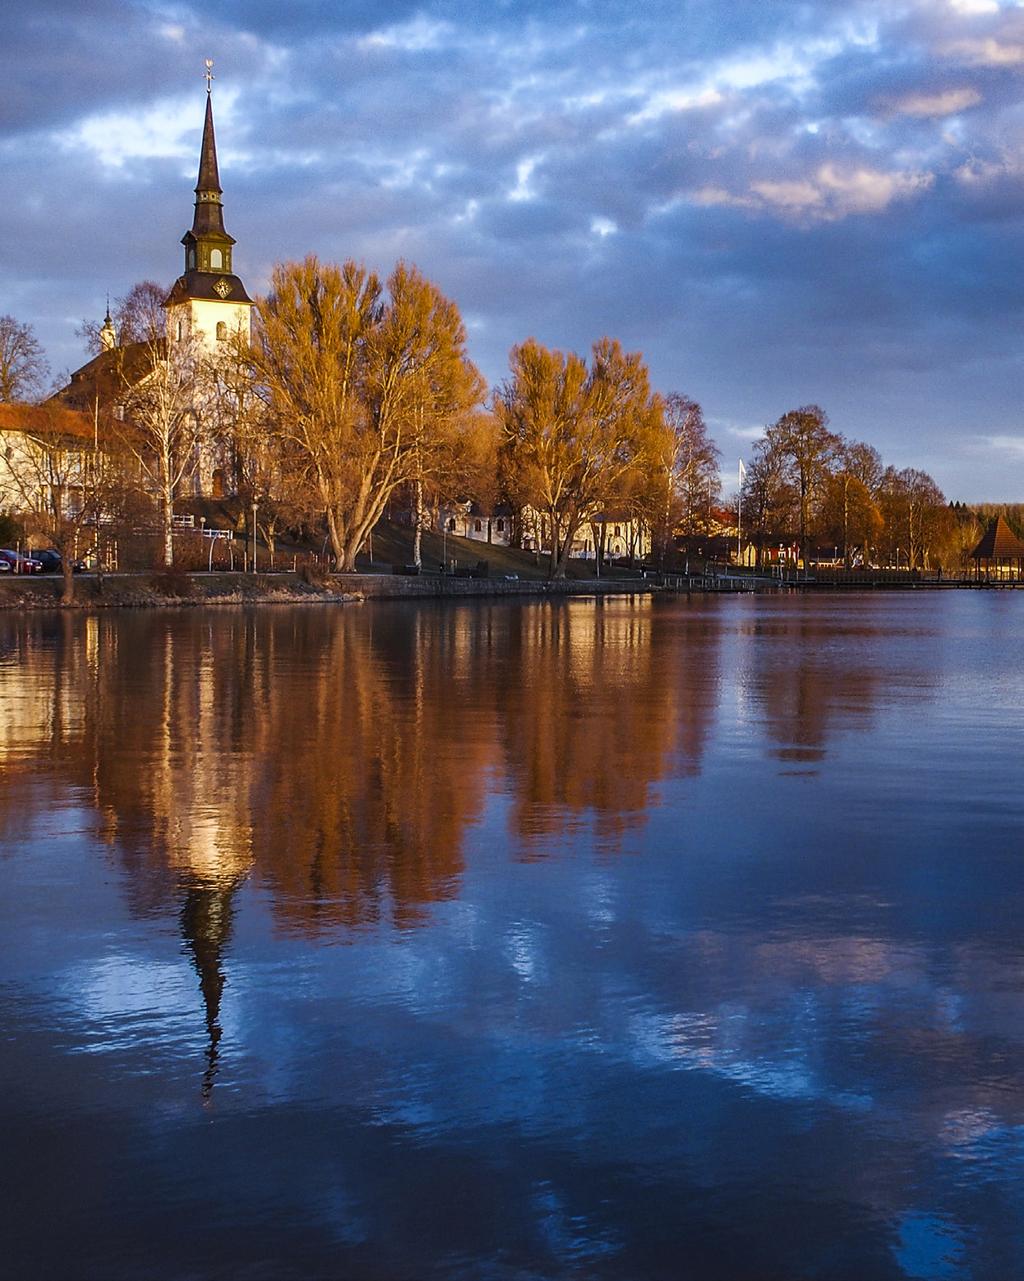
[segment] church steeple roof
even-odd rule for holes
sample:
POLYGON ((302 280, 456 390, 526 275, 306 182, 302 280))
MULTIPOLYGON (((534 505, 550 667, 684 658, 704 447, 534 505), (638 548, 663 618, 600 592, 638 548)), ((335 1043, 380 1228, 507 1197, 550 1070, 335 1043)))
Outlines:
POLYGON ((232 251, 235 241, 224 229, 223 212, 211 93, 212 61, 207 59, 207 96, 192 227, 182 238, 185 254, 184 272, 175 283, 164 305, 170 308, 189 299, 252 305, 241 281, 232 271, 232 251))
POLYGON ((212 191, 222 194, 219 177, 212 107, 212 92, 208 89, 200 163, 196 192, 212 191))
POLYGON ((222 190, 219 177, 211 94, 208 89, 203 135, 197 184, 195 188, 196 198, 192 235, 198 240, 204 237, 217 236, 234 243, 226 234, 223 223, 223 212, 221 200, 222 190))

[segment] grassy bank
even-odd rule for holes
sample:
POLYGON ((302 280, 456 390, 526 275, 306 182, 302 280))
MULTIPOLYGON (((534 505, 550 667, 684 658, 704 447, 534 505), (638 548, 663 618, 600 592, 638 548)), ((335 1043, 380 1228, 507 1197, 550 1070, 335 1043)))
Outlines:
MULTIPOLYGON (((76 575, 73 608, 107 608, 211 605, 216 604, 264 604, 302 602, 345 603, 361 598, 334 581, 321 588, 305 582, 291 573, 246 575, 237 573, 189 574, 171 573, 97 574, 76 575)), ((5 577, 0 582, 0 609, 49 609, 62 607, 63 580, 57 576, 5 577)))

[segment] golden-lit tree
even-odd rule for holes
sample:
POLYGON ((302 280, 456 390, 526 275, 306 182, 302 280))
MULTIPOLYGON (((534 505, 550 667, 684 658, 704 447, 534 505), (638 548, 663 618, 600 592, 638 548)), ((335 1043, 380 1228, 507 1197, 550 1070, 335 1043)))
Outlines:
POLYGON ((874 448, 864 443, 842 441, 837 450, 834 468, 825 483, 822 501, 822 526, 841 548, 844 565, 850 569, 854 548, 860 548, 863 562, 869 563, 872 547, 880 534, 884 523, 877 501, 877 495, 883 473, 881 458, 874 448))
POLYGON ((664 426, 660 401, 651 394, 647 369, 639 353, 625 353, 617 341, 603 339, 593 345, 590 367, 578 354, 549 350, 531 338, 511 351, 511 376, 498 391, 493 404, 501 424, 506 473, 518 504, 532 506, 547 519, 550 535, 552 578, 563 577, 573 542, 583 522, 620 494, 630 473, 649 474, 656 465, 657 446, 664 426))
POLYGON ((325 518, 335 558, 342 570, 354 570, 356 556, 396 489, 441 474, 450 455, 452 437, 464 431, 484 388, 465 351, 465 332, 457 308, 414 268, 398 264, 383 289, 376 275, 350 261, 338 267, 309 257, 302 263, 276 266, 269 296, 262 301, 251 353, 251 368, 270 415, 268 421, 286 460, 315 494, 325 518))

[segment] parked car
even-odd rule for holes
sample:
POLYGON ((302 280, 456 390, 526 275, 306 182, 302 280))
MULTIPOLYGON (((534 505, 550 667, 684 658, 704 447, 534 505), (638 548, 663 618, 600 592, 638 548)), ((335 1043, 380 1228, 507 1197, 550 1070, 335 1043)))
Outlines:
POLYGON ((10 573, 11 569, 10 565, 4 560, 0 560, 0 574, 10 573))
MULTIPOLYGON (((60 553, 53 549, 32 550, 32 558, 40 562, 44 568, 42 572, 51 573, 61 573, 63 569, 63 561, 60 553)), ((83 560, 76 560, 72 567, 75 573, 81 572, 87 568, 83 560)))
POLYGON ((43 567, 40 561, 24 556, 10 549, 0 549, 0 559, 7 563, 11 571, 18 573, 34 574, 43 572, 43 567))
POLYGON ((40 562, 43 568, 43 572, 51 573, 59 573, 62 569, 62 559, 59 553, 52 549, 34 549, 32 553, 32 558, 40 562))

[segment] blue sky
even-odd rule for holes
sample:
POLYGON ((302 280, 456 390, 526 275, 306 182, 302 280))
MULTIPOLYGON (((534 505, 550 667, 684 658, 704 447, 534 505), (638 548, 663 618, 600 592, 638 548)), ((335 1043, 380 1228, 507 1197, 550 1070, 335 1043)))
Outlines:
POLYGON ((722 1, 465 0, 449 3, 210 0, 202 6, 127 0, 37 0, 0 16, 0 161, 3 167, 1 310, 33 323, 57 372, 83 361, 74 326, 143 277, 169 284, 181 269, 180 237, 189 225, 203 109, 202 58, 215 58, 215 104, 227 227, 237 239, 235 266, 253 293, 263 288, 273 262, 314 252, 326 259, 358 258, 385 272, 398 256, 414 261, 461 305, 473 355, 490 382, 502 378, 510 345, 527 337, 579 351, 606 333, 647 354, 656 387, 701 400, 730 477, 765 423, 801 403, 820 402, 839 432, 877 445, 887 462, 930 470, 951 499, 1024 499, 1021 337, 1024 318, 1024 7, 1015 0, 722 1))

